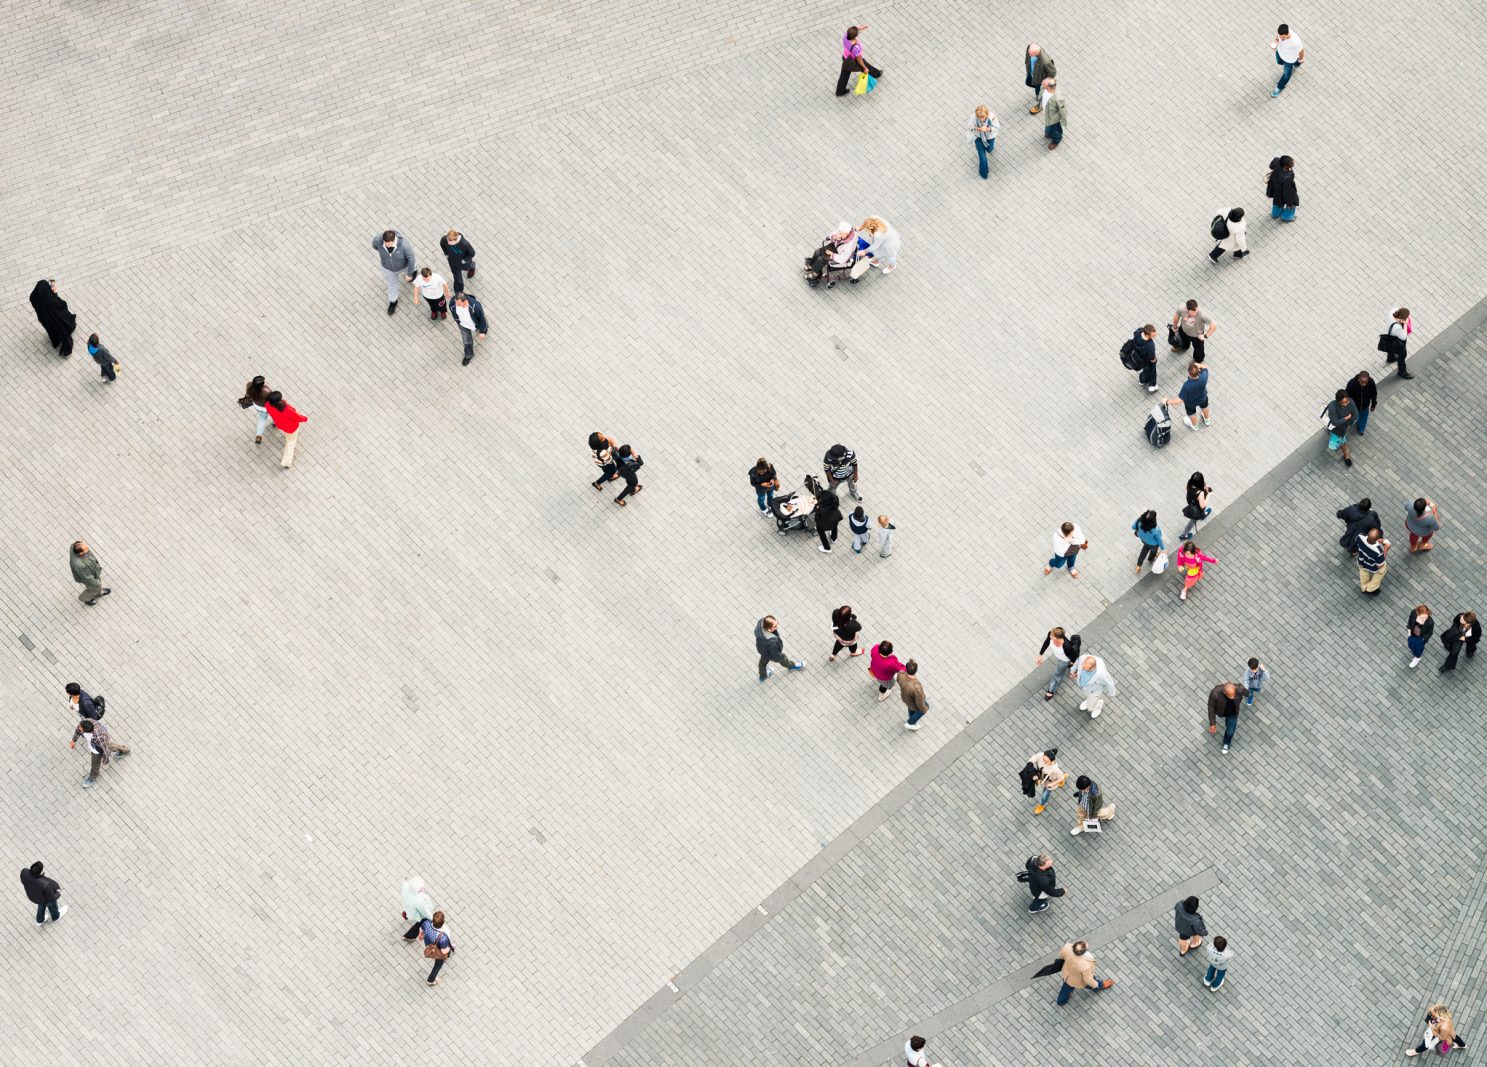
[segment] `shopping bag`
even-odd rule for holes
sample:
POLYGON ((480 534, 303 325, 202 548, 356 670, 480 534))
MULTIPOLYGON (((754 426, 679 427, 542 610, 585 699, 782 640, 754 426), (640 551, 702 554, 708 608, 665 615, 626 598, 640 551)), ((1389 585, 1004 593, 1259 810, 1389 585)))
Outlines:
POLYGON ((1169 565, 1169 558, 1167 552, 1159 552, 1153 560, 1151 566, 1152 572, 1156 574, 1164 573, 1169 565))
POLYGON ((853 89, 853 95, 864 95, 870 90, 872 78, 864 72, 858 72, 856 76, 856 83, 853 89))

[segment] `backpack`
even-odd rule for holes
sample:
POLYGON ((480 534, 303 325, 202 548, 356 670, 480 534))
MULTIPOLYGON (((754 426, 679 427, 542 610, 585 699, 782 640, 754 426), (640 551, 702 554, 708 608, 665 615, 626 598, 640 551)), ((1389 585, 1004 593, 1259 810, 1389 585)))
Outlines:
POLYGON ((100 720, 104 717, 106 704, 103 694, 95 694, 93 700, 97 714, 96 718, 100 720))
POLYGON ((1127 370, 1136 371, 1140 370, 1140 365, 1136 360, 1135 354, 1136 342, 1134 337, 1127 340, 1119 349, 1120 362, 1127 370))
POLYGON ((1226 218, 1222 213, 1214 216, 1210 226, 1211 236, 1217 240, 1222 240, 1228 238, 1230 234, 1226 218))
POLYGON ((1145 425, 1145 435, 1150 444, 1156 448, 1163 448, 1170 442, 1171 426, 1171 420, 1164 405, 1159 404, 1154 408, 1145 425))

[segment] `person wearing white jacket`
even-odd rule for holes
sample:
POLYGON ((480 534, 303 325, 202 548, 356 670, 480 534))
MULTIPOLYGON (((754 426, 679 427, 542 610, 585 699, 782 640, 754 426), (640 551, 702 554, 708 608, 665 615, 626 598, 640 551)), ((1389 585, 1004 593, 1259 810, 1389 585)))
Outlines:
POLYGON ((1215 247, 1208 255, 1212 262, 1218 262, 1224 251, 1231 251, 1234 259, 1243 259, 1248 253, 1245 225, 1245 213, 1243 208, 1237 207, 1226 213, 1227 236, 1219 240, 1215 247))
POLYGON ((896 260, 900 245, 899 235, 886 220, 876 216, 870 216, 859 227, 858 245, 881 271, 885 274, 892 272, 896 267, 896 260))
POLYGON ((423 921, 432 918, 436 910, 435 906, 427 891, 423 880, 415 876, 404 882, 401 891, 404 908, 403 917, 409 920, 412 924, 403 936, 404 941, 417 941, 423 921))
POLYGON ((1076 679, 1078 686, 1085 695, 1085 699, 1079 706, 1079 710, 1088 710, 1092 719, 1100 715, 1106 698, 1117 695, 1116 685, 1103 660, 1093 655, 1086 655, 1080 662, 1076 679))
POLYGON ((980 178, 985 179, 989 177, 989 158, 994 150, 996 138, 999 132, 999 121, 986 105, 980 105, 975 108, 974 115, 967 120, 965 137, 975 145, 978 154, 980 178))

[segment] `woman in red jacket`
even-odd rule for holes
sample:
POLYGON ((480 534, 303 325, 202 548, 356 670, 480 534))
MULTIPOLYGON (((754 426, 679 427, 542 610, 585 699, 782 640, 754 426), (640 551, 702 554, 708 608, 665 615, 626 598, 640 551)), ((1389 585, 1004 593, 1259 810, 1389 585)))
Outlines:
POLYGON ((266 399, 267 411, 274 424, 285 436, 285 446, 281 461, 281 468, 289 468, 292 464, 297 438, 297 429, 309 419, 300 413, 283 399, 282 394, 277 390, 270 393, 266 399))

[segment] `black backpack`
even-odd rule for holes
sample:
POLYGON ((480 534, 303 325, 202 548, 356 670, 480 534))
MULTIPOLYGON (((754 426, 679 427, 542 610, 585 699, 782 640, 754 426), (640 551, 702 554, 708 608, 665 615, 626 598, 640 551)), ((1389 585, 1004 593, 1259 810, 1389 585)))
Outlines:
POLYGON ((1217 240, 1223 240, 1230 236, 1226 218, 1222 213, 1214 216, 1210 228, 1211 236, 1217 240))
POLYGON ((102 694, 95 694, 93 700, 97 714, 97 718, 100 719, 105 715, 106 700, 102 694))
POLYGON ((1136 360, 1136 338, 1129 338, 1121 347, 1119 353, 1122 366, 1131 371, 1136 371, 1140 370, 1140 365, 1136 360))

